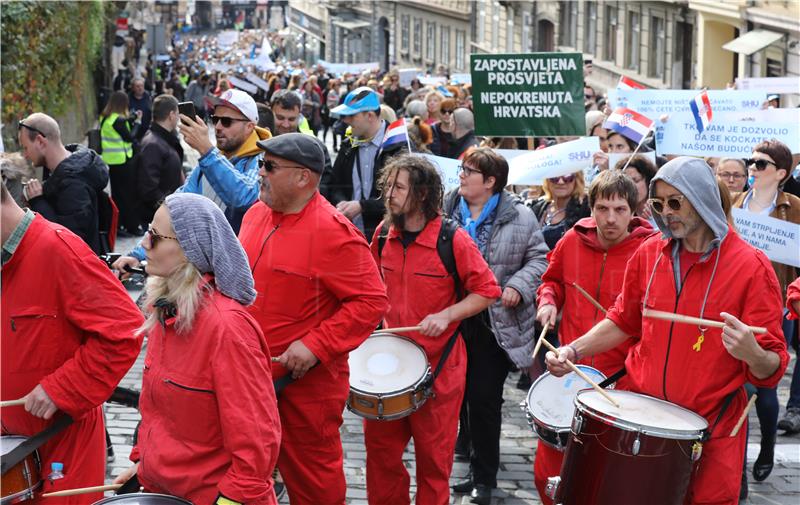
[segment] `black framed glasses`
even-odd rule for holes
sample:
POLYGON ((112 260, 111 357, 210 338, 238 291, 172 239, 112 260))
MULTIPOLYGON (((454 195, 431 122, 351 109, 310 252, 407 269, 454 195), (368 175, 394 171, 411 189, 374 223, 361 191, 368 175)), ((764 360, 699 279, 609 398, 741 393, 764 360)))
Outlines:
POLYGON ((42 136, 43 138, 47 138, 47 136, 40 130, 32 126, 26 124, 22 121, 19 121, 19 126, 25 128, 38 134, 42 136))
MULTIPOLYGON (((680 211, 683 202, 686 197, 683 195, 678 195, 666 199, 666 205, 672 210, 676 212, 680 211)), ((648 202, 654 212, 662 214, 665 209, 665 201, 660 198, 649 198, 648 202)))
POLYGON ((746 176, 740 173, 728 172, 721 172, 717 174, 718 178, 723 179, 743 180, 746 176))
POLYGON ((235 118, 228 117, 224 116, 215 116, 211 116, 212 124, 216 125, 219 121, 224 128, 228 128, 232 125, 233 121, 238 121, 247 122, 251 121, 249 119, 235 118))
POLYGON ((744 159, 745 163, 747 167, 754 165, 757 171, 761 171, 765 170, 768 165, 773 164, 777 169, 777 165, 773 162, 769 160, 763 159, 744 159))
POLYGON ((458 166, 458 174, 462 174, 466 177, 468 177, 473 174, 479 174, 483 173, 480 170, 474 169, 463 164, 458 166))
POLYGON ((168 236, 159 234, 149 225, 147 232, 150 239, 151 247, 156 247, 156 246, 160 240, 165 239, 173 240, 178 241, 177 237, 168 236))

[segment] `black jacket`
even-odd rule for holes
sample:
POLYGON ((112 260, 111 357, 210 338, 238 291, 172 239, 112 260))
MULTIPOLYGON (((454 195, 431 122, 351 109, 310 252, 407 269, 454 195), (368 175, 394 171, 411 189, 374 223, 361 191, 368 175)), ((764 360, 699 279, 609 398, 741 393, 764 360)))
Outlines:
POLYGON ((584 197, 581 201, 574 197, 570 198, 565 209, 565 218, 557 224, 549 225, 543 222, 548 207, 551 201, 542 197, 529 204, 540 223, 545 240, 550 250, 553 250, 558 240, 582 218, 591 216, 591 210, 588 203, 588 198, 584 197))
POLYGON ((183 159, 183 150, 177 136, 169 132, 156 123, 152 123, 151 127, 142 140, 139 151, 135 158, 134 164, 137 181, 137 195, 141 206, 140 215, 145 221, 149 221, 161 201, 183 184, 184 180, 182 169, 183 159))
POLYGON ((449 142, 445 153, 445 146, 441 146, 441 155, 453 159, 457 159, 471 147, 476 147, 479 145, 473 130, 459 138, 452 138, 449 142))
POLYGON ((98 154, 82 145, 72 144, 65 147, 73 154, 61 162, 43 183, 43 194, 29 201, 30 208, 48 220, 64 226, 79 236, 98 254, 102 253, 98 225, 98 193, 103 191, 109 180, 108 167, 98 154))
MULTIPOLYGON (((330 175, 323 174, 320 189, 321 193, 335 206, 340 202, 352 200, 354 188, 352 177, 356 151, 352 147, 349 139, 345 138, 342 142, 330 175)), ((374 173, 369 198, 360 200, 367 242, 371 240, 375 229, 383 217, 385 210, 383 200, 379 195, 378 182, 382 169, 391 157, 401 152, 408 152, 405 144, 401 143, 384 150, 380 151, 374 166, 374 173)))

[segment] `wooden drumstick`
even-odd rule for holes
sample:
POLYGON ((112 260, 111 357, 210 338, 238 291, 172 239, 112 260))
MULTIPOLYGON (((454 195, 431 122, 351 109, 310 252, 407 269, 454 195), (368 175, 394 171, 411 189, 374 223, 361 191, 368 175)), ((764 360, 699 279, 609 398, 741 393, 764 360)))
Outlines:
POLYGON ((82 494, 109 491, 114 491, 122 487, 122 484, 113 484, 109 485, 106 485, 72 489, 46 493, 41 496, 47 498, 52 497, 58 497, 78 495, 82 494))
POLYGON ((749 412, 753 406, 757 398, 758 394, 753 394, 750 399, 733 429, 730 434, 730 438, 736 436, 748 415, 749 412))
MULTIPOLYGON (((718 321, 699 318, 673 313, 649 309, 644 309, 643 313, 643 317, 646 317, 680 323, 705 326, 710 327, 721 328, 725 327, 725 323, 718 321)), ((763 327, 747 326, 749 330, 756 334, 762 334, 767 333, 767 329, 763 327)))
POLYGON ((405 327, 387 328, 376 331, 371 334, 388 333, 402 333, 419 331, 423 328, 420 326, 411 326, 409 327, 405 327))
POLYGON ((19 398, 21 399, 2 401, 0 401, 0 408, 5 407, 17 406, 21 406, 25 404, 25 398, 19 398))
POLYGON ((535 359, 541 347, 543 341, 545 337, 545 335, 549 329, 549 322, 543 326, 543 329, 536 343, 532 356, 535 359))
MULTIPOLYGON (((621 408, 620 404, 615 401, 606 391, 601 388, 573 363, 566 358, 565 362, 569 368, 590 385, 603 397, 616 407, 621 408)), ((542 342, 548 349, 557 355, 557 348, 552 345, 548 341, 543 339, 542 342)))
POLYGON ((607 310, 587 292, 581 287, 576 283, 572 283, 573 287, 577 289, 579 293, 583 295, 589 302, 604 314, 606 314, 607 310))

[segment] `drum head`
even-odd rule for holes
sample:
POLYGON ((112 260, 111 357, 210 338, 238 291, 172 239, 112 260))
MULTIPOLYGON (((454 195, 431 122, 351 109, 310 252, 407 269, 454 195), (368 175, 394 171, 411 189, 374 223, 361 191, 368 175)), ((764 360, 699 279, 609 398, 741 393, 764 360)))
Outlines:
MULTIPOLYGON (((539 422, 555 429, 561 428, 565 429, 570 427, 575 408, 574 399, 577 392, 583 389, 592 388, 589 384, 572 371, 561 377, 556 377, 546 372, 532 385, 528 393, 527 402, 529 413, 539 422)), ((601 372, 591 367, 583 365, 577 365, 586 375, 596 382, 600 382, 606 378, 601 372)))
POLYGON ((109 497, 96 502, 92 505, 110 504, 121 505, 193 505, 189 501, 176 497, 167 495, 151 493, 133 493, 109 497))
POLYGON ((412 387, 425 377, 428 367, 428 361, 422 348, 406 338, 387 333, 371 336, 349 355, 350 379, 351 388, 364 392, 385 394, 402 390, 412 387))
POLYGON ((617 424, 624 428, 655 435, 664 435, 670 438, 679 438, 671 435, 684 434, 692 438, 708 428, 706 420, 693 412, 670 402, 644 395, 628 391, 615 390, 606 392, 621 406, 619 408, 613 405, 594 390, 580 392, 574 401, 578 407, 585 406, 590 410, 613 420, 613 424, 617 424))
POLYGON ((18 436, 14 435, 4 435, 0 437, 0 454, 5 455, 13 450, 27 439, 27 437, 18 436))

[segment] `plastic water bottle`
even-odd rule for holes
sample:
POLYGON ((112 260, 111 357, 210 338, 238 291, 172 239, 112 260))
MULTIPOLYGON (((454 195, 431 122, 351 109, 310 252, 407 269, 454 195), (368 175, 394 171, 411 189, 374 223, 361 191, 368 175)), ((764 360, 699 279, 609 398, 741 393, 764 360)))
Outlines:
POLYGON ((55 480, 64 478, 63 469, 63 463, 59 462, 51 462, 51 472, 48 477, 51 482, 55 480))

